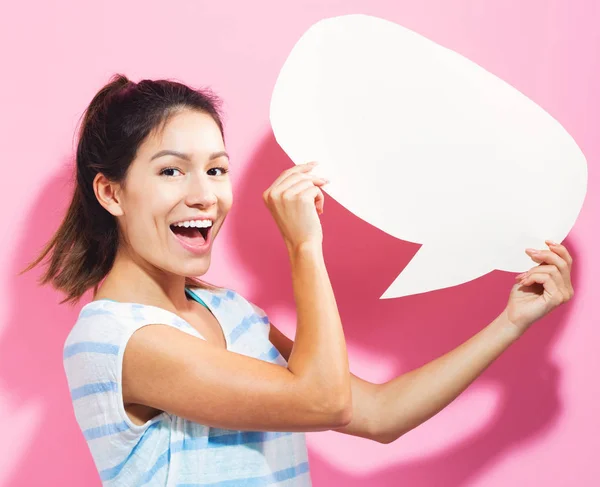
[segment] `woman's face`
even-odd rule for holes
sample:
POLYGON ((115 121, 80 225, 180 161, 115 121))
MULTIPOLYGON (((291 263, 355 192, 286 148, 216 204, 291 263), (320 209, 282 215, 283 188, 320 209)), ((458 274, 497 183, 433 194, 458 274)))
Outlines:
POLYGON ((131 251, 156 268, 175 274, 186 276, 201 276, 209 269, 212 245, 233 203, 232 187, 229 173, 229 161, 219 127, 210 115, 195 110, 185 110, 173 116, 166 125, 162 134, 150 134, 140 147, 130 167, 120 199, 122 214, 120 218, 121 228, 131 251), (172 225, 179 222, 212 219, 206 242, 203 236, 208 229, 172 225))

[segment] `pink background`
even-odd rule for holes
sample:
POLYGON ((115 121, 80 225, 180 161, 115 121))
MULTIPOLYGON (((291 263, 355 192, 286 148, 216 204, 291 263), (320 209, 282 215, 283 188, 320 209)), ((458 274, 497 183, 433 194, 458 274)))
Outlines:
MULTIPOLYGON (((449 407, 393 444, 385 445, 329 431, 307 434, 313 483, 317 486, 532 486, 597 485, 600 465, 592 456, 600 450, 598 413, 600 409, 598 302, 598 231, 600 80, 600 3, 592 0, 396 1, 158 1, 12 2, 0 18, 3 71, 0 94, 1 123, 3 235, 0 244, 0 486, 66 485, 101 485, 88 450, 74 418, 62 366, 62 344, 86 298, 77 307, 57 306, 61 295, 48 288, 35 287, 40 270, 15 277, 54 232, 70 199, 75 126, 93 94, 117 71, 133 79, 171 77, 196 86, 211 86, 225 101, 227 143, 233 161, 234 207, 216 245, 208 281, 233 288, 265 309, 275 324, 293 338, 295 325, 293 296, 285 247, 260 195, 280 172, 292 164, 273 140, 268 118, 270 96, 277 74, 294 43, 311 24, 324 17, 362 12, 392 20, 464 55, 513 85, 558 119, 583 150, 589 165, 588 193, 578 221, 565 243, 574 257, 574 300, 537 323, 449 407)), ((370 381, 383 382, 421 365, 457 346, 492 320, 504 306, 515 275, 498 271, 457 287, 394 300, 377 299, 420 246, 392 238, 350 214, 327 195, 323 221, 325 256, 346 332, 352 372, 370 381)))

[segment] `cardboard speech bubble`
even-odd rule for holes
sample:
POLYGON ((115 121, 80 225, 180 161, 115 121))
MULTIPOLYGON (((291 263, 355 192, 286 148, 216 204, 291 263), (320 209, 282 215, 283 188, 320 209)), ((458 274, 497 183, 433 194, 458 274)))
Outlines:
POLYGON ((567 131, 542 108, 513 87, 461 55, 391 21, 364 15, 349 15, 320 20, 308 29, 294 46, 280 72, 271 97, 270 117, 275 139, 296 165, 316 159, 320 164, 314 172, 332 181, 322 189, 355 215, 394 237, 424 245, 380 298, 392 298, 435 290, 467 282, 496 269, 521 273, 535 265, 524 248, 546 248, 545 239, 561 242, 574 224, 584 201, 587 184, 587 160, 567 131))

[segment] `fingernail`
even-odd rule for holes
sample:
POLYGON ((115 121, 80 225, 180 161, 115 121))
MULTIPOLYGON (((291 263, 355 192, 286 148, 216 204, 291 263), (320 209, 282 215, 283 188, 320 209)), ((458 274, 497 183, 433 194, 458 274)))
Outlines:
POLYGON ((546 241, 548 242, 552 245, 558 246, 559 244, 551 240, 546 241))
POLYGON ((526 250, 527 253, 536 254, 538 253, 538 251, 534 249, 528 248, 526 250))

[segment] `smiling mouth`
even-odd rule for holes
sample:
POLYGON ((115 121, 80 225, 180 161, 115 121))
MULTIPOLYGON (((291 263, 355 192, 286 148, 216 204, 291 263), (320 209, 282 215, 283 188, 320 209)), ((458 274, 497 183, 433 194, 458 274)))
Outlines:
POLYGON ((173 233, 188 242, 194 245, 202 245, 207 239, 210 232, 214 225, 210 227, 206 228, 188 227, 182 227, 178 226, 170 225, 170 228, 173 233))

